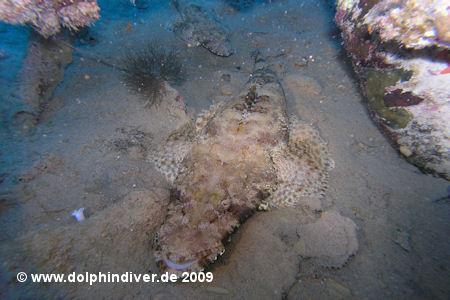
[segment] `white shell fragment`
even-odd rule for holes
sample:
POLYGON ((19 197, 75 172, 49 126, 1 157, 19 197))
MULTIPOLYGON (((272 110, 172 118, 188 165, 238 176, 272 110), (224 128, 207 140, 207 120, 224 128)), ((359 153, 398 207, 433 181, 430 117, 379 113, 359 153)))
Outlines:
POLYGON ((83 207, 78 209, 77 209, 72 212, 71 215, 72 216, 79 222, 81 222, 85 220, 86 219, 84 213, 85 208, 83 207))

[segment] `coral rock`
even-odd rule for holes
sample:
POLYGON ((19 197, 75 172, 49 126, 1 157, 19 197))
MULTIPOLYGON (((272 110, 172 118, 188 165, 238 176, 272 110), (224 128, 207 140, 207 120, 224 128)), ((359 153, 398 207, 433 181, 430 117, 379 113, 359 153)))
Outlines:
POLYGON ((356 73, 359 78, 363 92, 366 96, 370 114, 395 147, 410 161, 425 171, 450 178, 450 105, 449 39, 450 31, 450 8, 448 1, 434 0, 339 0, 337 6, 336 20, 341 30, 346 50, 351 56, 356 73))
POLYGON ((364 18, 365 22, 369 29, 369 32, 378 31, 383 40, 395 40, 408 48, 417 49, 429 46, 440 46, 450 48, 449 40, 450 30, 450 6, 448 1, 438 0, 384 0, 377 3, 364 18))
POLYGON ((68 1, 58 0, 45 0, 41 1, 27 0, 6 0, 0 2, 0 20, 13 24, 29 24, 33 26, 35 30, 45 37, 48 37, 57 34, 64 27, 72 30, 76 30, 84 26, 88 26, 99 18, 99 8, 95 0, 72 0, 68 1))

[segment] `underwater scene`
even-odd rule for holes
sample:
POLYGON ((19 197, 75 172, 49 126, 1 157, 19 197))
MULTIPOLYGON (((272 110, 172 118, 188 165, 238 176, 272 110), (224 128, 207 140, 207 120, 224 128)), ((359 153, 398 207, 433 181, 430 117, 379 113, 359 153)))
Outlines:
POLYGON ((450 2, 439 0, 0 0, 0 299, 450 299, 450 2))

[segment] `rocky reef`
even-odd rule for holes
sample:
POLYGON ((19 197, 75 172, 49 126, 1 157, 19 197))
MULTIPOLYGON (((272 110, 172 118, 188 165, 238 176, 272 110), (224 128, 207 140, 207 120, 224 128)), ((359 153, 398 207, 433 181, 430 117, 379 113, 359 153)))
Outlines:
POLYGON ((30 0, 5 0, 0 2, 0 20, 12 24, 29 24, 44 37, 50 37, 60 32, 63 27, 71 30, 75 30, 90 24, 99 18, 99 10, 96 0, 72 0, 68 1, 62 0, 44 0, 40 1, 30 0))
POLYGON ((68 1, 58 0, 44 0, 40 1, 30 0, 6 0, 0 2, 0 21, 12 24, 31 25, 28 49, 20 73, 20 83, 18 87, 18 95, 25 107, 14 114, 13 121, 23 132, 32 133, 36 124, 41 120, 44 113, 50 110, 52 105, 51 100, 54 91, 62 80, 66 66, 71 63, 73 46, 75 36, 69 32, 85 28, 99 18, 99 8, 96 0, 72 0, 68 1))
POLYGON ((40 122, 46 112, 50 111, 58 104, 52 98, 53 94, 59 83, 63 80, 65 68, 72 62, 72 49, 73 37, 65 33, 60 33, 49 39, 43 37, 35 31, 32 31, 29 38, 27 53, 23 61, 23 65, 19 73, 20 83, 17 94, 23 103, 25 109, 15 113, 14 118, 14 123, 20 128, 23 133, 33 133, 36 125, 40 122))
POLYGON ((450 6, 447 1, 435 0, 338 0, 337 4, 336 21, 341 30, 345 47, 351 58, 354 69, 359 80, 371 115, 377 124, 400 153, 422 170, 450 179, 450 57, 450 6))

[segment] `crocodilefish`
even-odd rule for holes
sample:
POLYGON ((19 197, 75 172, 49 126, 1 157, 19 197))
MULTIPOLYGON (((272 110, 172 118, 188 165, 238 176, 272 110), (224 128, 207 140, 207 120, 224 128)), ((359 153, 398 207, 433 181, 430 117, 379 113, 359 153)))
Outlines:
POLYGON ((172 187, 171 198, 166 219, 159 229, 155 241, 155 251, 156 259, 162 270, 178 273, 182 271, 198 271, 216 260, 225 250, 224 242, 234 230, 257 211, 281 207, 296 207, 306 205, 304 199, 319 198, 323 196, 327 180, 328 171, 334 163, 328 156, 327 146, 317 131, 310 126, 301 122, 294 116, 288 116, 284 91, 275 73, 269 69, 263 60, 257 59, 254 70, 242 92, 229 102, 213 106, 195 121, 189 123, 172 133, 163 145, 159 146, 149 157, 159 171, 166 176, 172 187))

